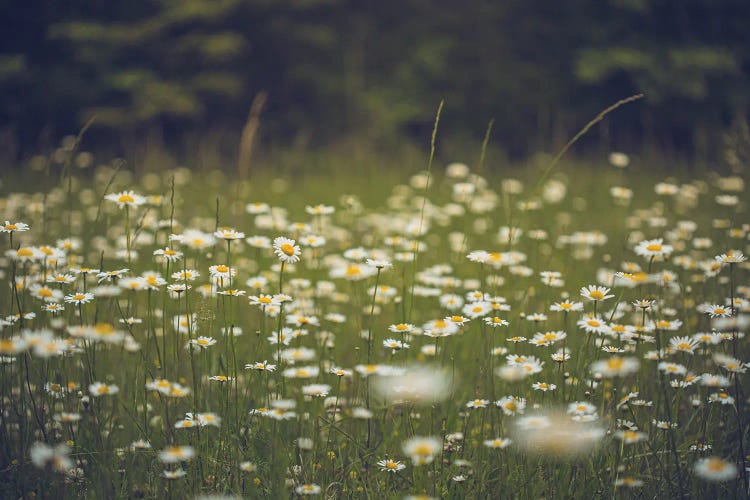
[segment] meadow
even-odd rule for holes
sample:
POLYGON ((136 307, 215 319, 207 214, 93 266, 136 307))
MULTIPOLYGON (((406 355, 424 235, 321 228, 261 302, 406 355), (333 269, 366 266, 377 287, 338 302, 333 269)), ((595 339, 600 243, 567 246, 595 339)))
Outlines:
POLYGON ((258 169, 244 180, 224 170, 168 168, 131 171, 120 162, 47 165, 46 175, 28 170, 3 174, 1 192, 0 325, 0 495, 5 498, 283 498, 309 496, 331 498, 745 498, 748 491, 747 333, 749 314, 747 189, 742 174, 676 170, 668 174, 615 153, 584 166, 570 160, 549 170, 550 159, 508 170, 483 157, 471 167, 456 162, 341 164, 258 169))

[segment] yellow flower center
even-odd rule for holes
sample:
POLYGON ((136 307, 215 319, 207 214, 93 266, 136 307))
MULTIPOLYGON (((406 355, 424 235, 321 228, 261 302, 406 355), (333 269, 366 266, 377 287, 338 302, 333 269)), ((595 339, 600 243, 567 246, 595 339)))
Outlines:
POLYGON ((289 243, 285 243, 280 246, 281 251, 288 256, 293 256, 295 253, 294 247, 290 244, 289 243))
POLYGON ((100 394, 108 394, 110 391, 109 386, 105 385, 103 385, 97 388, 97 393, 100 394))
POLYGON ((604 295, 601 291, 597 290, 594 290, 589 293, 589 297, 596 300, 600 300, 603 299, 604 295))
POLYGON ((646 250, 654 252, 658 252, 662 251, 662 245, 657 243, 653 243, 646 246, 646 250))
MULTIPOLYGON (((354 276, 359 275, 361 274, 361 270, 359 266, 355 265, 348 265, 346 271, 346 275, 349 276, 354 276)), ((291 255, 293 254, 288 254, 291 255)))
POLYGON ((229 267, 225 265, 219 265, 216 267, 216 271, 220 273, 226 273, 229 271, 229 267))
POLYGON ((588 320, 586 324, 592 327, 597 327, 601 325, 602 324, 598 321, 594 320, 588 320))
POLYGON ((17 226, 18 225, 9 223, 10 224, 5 224, 4 229, 10 231, 17 230, 17 226))
POLYGON ((129 194, 123 194, 118 197, 118 202, 123 203, 131 203, 135 202, 135 200, 133 196, 129 194))
POLYGON ((610 358, 607 362, 607 367, 610 369, 615 370, 621 370, 624 364, 623 360, 621 358, 613 357, 614 358, 610 358))
POLYGON ((24 248, 20 248, 17 252, 17 256, 20 257, 31 257, 35 254, 34 253, 32 249, 27 247, 22 247, 24 248))
POLYGON ((710 458, 706 463, 706 467, 709 471, 714 472, 722 472, 725 468, 725 464, 722 460, 714 458, 710 458))
POLYGON ((115 330, 112 324, 105 323, 96 323, 93 328, 94 332, 98 335, 108 335, 113 334, 115 330))
POLYGON ((85 299, 85 295, 83 294, 78 293, 73 296, 73 300, 81 300, 85 299))

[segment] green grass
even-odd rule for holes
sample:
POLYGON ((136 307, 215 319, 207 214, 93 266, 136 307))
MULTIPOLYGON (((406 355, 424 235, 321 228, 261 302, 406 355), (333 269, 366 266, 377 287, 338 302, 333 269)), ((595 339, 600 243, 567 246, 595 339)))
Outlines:
MULTIPOLYGON (((142 168, 138 175, 110 168, 76 170, 47 182, 28 169, 3 178, 1 205, 4 219, 29 223, 31 231, 3 233, 1 315, 36 313, 2 328, 1 489, 3 496, 182 498, 211 493, 264 499, 292 496, 306 484, 329 498, 369 497, 400 498, 414 493, 444 498, 656 497, 744 497, 740 441, 747 453, 746 375, 722 369, 717 353, 746 361, 747 263, 725 265, 715 276, 700 266, 731 249, 747 252, 745 189, 724 192, 739 197, 737 205, 718 205, 719 176, 674 179, 678 195, 656 195, 654 185, 664 179, 641 164, 622 171, 604 161, 563 163, 536 189, 549 159, 501 169, 489 156, 481 178, 450 178, 436 161, 428 190, 409 186, 413 176, 426 167, 424 156, 295 155, 270 156, 244 181, 227 171, 142 168), (109 285, 121 285, 115 298, 99 287, 95 300, 54 313, 43 311, 38 289, 48 277, 82 266, 111 271, 130 268, 109 285), (218 224, 253 235, 299 239, 309 233, 327 238, 322 248, 304 248, 299 263, 282 267, 271 249, 257 249, 240 240, 195 250, 168 237, 194 228, 212 234, 218 224), (418 326, 465 312, 440 305, 440 296, 466 294, 474 289, 487 293, 508 325, 494 329, 477 316, 445 338, 391 333, 388 326, 406 322, 418 326), (415 384, 419 374, 364 377, 354 367, 368 364, 401 369, 424 365, 434 372, 417 394, 436 393, 434 402, 395 402, 369 387, 379 380, 388 387, 415 384), (292 365, 288 358, 272 372, 245 369, 245 364, 265 361, 279 365, 280 349, 267 340, 293 314, 320 320, 289 344, 311 358, 292 365), (658 323, 645 341, 628 340, 622 333, 586 334, 575 322, 595 310, 603 321, 636 328, 666 319, 683 323, 675 332, 658 323), (361 281, 331 277, 335 270, 363 264, 365 255, 394 263, 361 281), (66 444, 69 460, 38 467, 30 460, 33 443, 66 444), (212 290, 246 290, 242 297, 199 293, 209 282, 209 266, 235 267, 237 275, 212 290), (670 339, 713 330, 725 334, 718 344, 698 344, 693 353, 667 348, 670 339), (734 296, 739 326, 716 324, 697 305, 726 303, 734 296), (18 248, 60 247, 64 238, 77 239, 64 258, 18 260, 18 248), (269 317, 246 296, 281 292, 293 297, 277 317, 269 317), (443 450, 421 456, 430 463, 418 465, 403 447, 414 436, 435 437, 443 450), (661 237, 676 249, 665 261, 635 255, 637 242, 661 237), (701 459, 713 456, 726 460, 713 465, 737 470, 721 481, 703 479, 695 470, 701 459), (613 377, 593 376, 592 365, 609 359, 616 372, 618 357, 638 362, 636 371, 613 377), (472 263, 466 255, 474 251, 517 252, 517 264, 472 263), (539 372, 523 377, 507 369, 509 354, 543 360, 539 372), (128 190, 153 197, 142 205, 123 210, 103 196, 128 190), (153 270, 167 281, 149 290, 127 290, 128 278, 153 270), (279 421, 257 411, 279 399, 293 401, 295 417, 279 421), (195 457, 172 465, 161 462, 159 452, 171 445, 191 446, 195 457), (165 286, 181 283, 172 273, 193 268, 201 274, 188 291, 172 295, 165 286), (511 338, 558 331, 567 333, 565 341, 542 347, 511 338), (218 416, 220 426, 174 427, 189 412, 218 416), (725 376, 724 387, 670 385, 706 373, 725 376), (614 297, 597 304, 578 295, 582 286, 607 285, 614 297), (612 277, 630 261, 652 278, 629 287, 629 279, 612 277), (160 378, 185 388, 184 397, 168 397, 145 387, 160 378), (509 415, 493 403, 509 396, 524 398, 524 414, 509 415), (556 422, 541 434, 518 423, 542 413, 556 422), (275 207, 275 220, 249 214, 244 207, 256 201, 275 207), (183 259, 170 264, 155 260, 153 251, 168 247, 185 253, 183 259), (595 410, 576 423, 567 411, 572 402, 589 402, 595 410), (293 366, 318 368, 319 374, 309 379, 286 378, 283 371, 293 366), (583 312, 552 312, 550 306, 565 299, 584 302, 583 312), (118 386, 117 394, 92 397, 88 387, 97 381, 118 386), (676 377, 658 370, 655 358, 684 366, 687 373, 676 377), (66 339, 65 351, 45 356, 33 342, 49 343, 66 339), (612 186, 627 186, 634 195, 627 205, 613 202, 612 186), (303 385, 329 384, 328 398, 303 396, 303 385), (630 445, 616 436, 628 426, 638 426, 641 440, 630 445), (403 471, 383 472, 376 462, 387 458, 404 463, 403 471), (321 203, 336 208, 330 216, 310 215, 304 208, 321 203), (456 183, 473 183, 477 194, 455 198, 456 183), (217 340, 207 349, 185 347, 201 335, 217 340), (185 333, 178 333, 173 317, 194 314, 185 333), (499 437, 512 439, 510 446, 493 450, 483 442, 499 437), (382 345, 390 337, 411 345, 395 353, 382 345), (559 271, 560 287, 543 282, 542 271, 559 271), (712 393, 735 398, 734 404, 707 403, 712 393), (256 275, 267 278, 267 285, 253 290, 245 282, 256 275), (630 304, 646 297, 656 302, 643 313, 630 304), (401 255, 416 240, 426 247, 415 256, 401 255), (572 357, 563 364, 550 357, 561 348, 572 357), (558 386, 551 392, 533 390, 535 381, 558 386), (354 372, 342 378, 328 372, 334 365, 354 372), (523 182, 520 193, 508 192, 511 177, 523 182), (48 384, 71 384, 72 390, 53 393, 48 384), (657 277, 670 269, 676 278, 667 285, 657 277), (467 408, 474 399, 488 399, 487 408, 467 408), (541 195, 554 189, 564 192, 557 201, 541 195), (164 471, 185 471, 182 478, 166 479, 164 471), (369 408, 371 419, 357 418, 359 408, 369 408), (228 383, 209 380, 214 374, 232 377, 228 383), (510 225, 517 239, 498 236, 510 225), (240 337, 224 334, 228 327, 240 327, 240 337), (696 237, 711 238, 705 247, 693 244, 696 237), (651 420, 678 424, 661 430, 651 420), (709 451, 690 450, 699 443, 712 445, 709 451), (63 413, 75 414, 79 420, 66 423, 63 413), (548 319, 528 320, 533 313, 544 313, 548 319), (613 316, 614 306, 624 307, 622 317, 613 316), (132 447, 137 440, 151 444, 149 448, 132 447), (121 255, 128 245, 138 255, 121 255), (344 254, 362 246, 362 255, 344 254)), ((72 283, 48 286, 56 295, 97 290, 97 277, 75 275, 72 283)))

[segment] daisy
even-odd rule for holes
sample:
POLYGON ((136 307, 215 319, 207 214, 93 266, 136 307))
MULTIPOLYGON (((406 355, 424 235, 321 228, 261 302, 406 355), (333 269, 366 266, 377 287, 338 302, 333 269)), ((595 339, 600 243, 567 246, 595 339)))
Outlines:
POLYGON ((646 240, 642 241, 637 244, 634 250, 637 255, 649 258, 663 258, 672 253, 673 247, 670 245, 663 244, 663 239, 659 238, 660 239, 646 240))
POLYGON ((402 462, 393 460, 388 458, 386 458, 377 462, 377 465, 380 467, 381 471, 394 473, 402 470, 406 467, 402 462))
POLYGON ((735 399, 724 391, 716 393, 712 393, 708 398, 708 403, 719 403, 723 405, 734 405, 735 399))
POLYGON ((77 292, 72 294, 67 295, 64 299, 66 303, 83 304, 89 303, 94 300, 94 294, 89 292, 77 292))
POLYGON ((510 323, 506 320, 496 316, 492 317, 486 317, 483 319, 485 323, 486 324, 494 328, 502 326, 506 326, 510 323))
POLYGON ((509 416, 519 414, 523 414, 526 406, 526 399, 513 396, 507 396, 499 400, 495 401, 495 405, 502 409, 504 414, 509 416))
POLYGON ((584 329, 588 333, 605 334, 609 331, 609 327, 606 322, 597 317, 593 316, 586 316, 577 322, 578 327, 584 329))
POLYGON ((637 372, 640 365, 638 358, 615 356, 610 356, 609 358, 592 363, 591 368, 591 373, 600 375, 607 378, 612 377, 622 377, 637 372))
POLYGON ((246 205, 245 209, 248 214, 255 215, 265 214, 270 212, 270 207, 268 203, 260 202, 254 202, 246 205))
POLYGON ((107 395, 113 395, 118 394, 119 390, 118 386, 114 385, 110 385, 99 382, 94 382, 89 387, 89 392, 92 396, 97 397, 107 395))
POLYGON ((648 435, 643 432, 631 430, 622 430, 614 433, 615 437, 621 440, 625 444, 633 444, 648 439, 648 435))
POLYGON ((583 302, 578 302, 566 300, 567 301, 559 302, 555 303, 550 306, 550 311, 557 312, 564 312, 583 311, 583 302))
POLYGON ((316 495, 320 493, 322 489, 319 485, 315 484, 303 484, 295 488, 295 492, 299 495, 316 495))
POLYGON ((216 344, 217 340, 211 337, 200 336, 196 339, 190 340, 190 344, 200 348, 205 349, 216 344))
POLYGON ((68 284, 75 282, 76 278, 70 274, 61 273, 49 276, 46 281, 47 283, 68 284))
POLYGON ((245 233, 236 231, 234 228, 222 227, 213 233, 216 238, 231 241, 245 238, 245 233))
POLYGON ((706 306, 702 308, 705 313, 710 315, 711 318, 720 317, 731 317, 732 315, 731 307, 729 306, 715 305, 711 304, 706 306))
POLYGON ((248 461, 243 461, 238 465, 240 469, 241 470, 245 472, 254 472, 257 470, 257 466, 255 463, 248 461))
POLYGON ((159 257, 163 258, 166 262, 175 262, 179 260, 183 257, 183 253, 179 251, 174 250, 168 247, 162 249, 158 249, 153 252, 153 255, 159 257))
POLYGON ((695 464, 693 470, 698 477, 707 481, 713 481, 717 482, 733 480, 737 474, 737 467, 732 463, 715 456, 699 459, 695 464))
POLYGON ((162 476, 166 479, 178 479, 183 477, 186 476, 187 472, 183 469, 179 468, 181 469, 169 470, 165 470, 162 472, 162 476))
POLYGON ((538 390, 544 392, 553 391, 558 387, 554 384, 551 384, 543 382, 537 382, 531 385, 534 390, 538 390))
POLYGON ((658 369, 664 373, 667 374, 676 376, 681 375, 686 375, 687 371, 686 367, 680 364, 663 361, 658 364, 658 369))
POLYGON ((581 288, 580 293, 581 296, 591 301, 603 301, 610 298, 614 297, 614 295, 608 295, 611 289, 601 286, 592 285, 585 287, 581 288))
POLYGON ((698 346, 700 342, 693 338, 685 336, 683 337, 674 337, 669 340, 669 346, 673 349, 677 351, 693 354, 695 350, 698 346))
POLYGON ((315 397, 323 397, 327 396, 331 389, 331 386, 326 384, 311 384, 302 387, 302 391, 303 395, 315 397))
POLYGON ((273 240, 273 247, 274 251, 282 263, 295 263, 300 260, 301 248, 295 244, 295 240, 283 237, 278 237, 273 240))
POLYGON ((59 444, 54 447, 42 442, 35 442, 30 447, 29 452, 32 463, 39 468, 45 468, 50 465, 54 470, 61 472, 66 472, 74 467, 74 462, 69 456, 71 449, 64 443, 59 444))
POLYGON ((119 208, 132 207, 136 207, 146 203, 146 198, 132 191, 125 191, 118 193, 107 194, 104 198, 117 204, 119 208))
POLYGON ((466 407, 474 409, 479 408, 486 408, 489 403, 490 403, 489 400, 483 399, 476 399, 466 403, 466 407))
POLYGON ((726 254, 722 254, 714 258, 719 264, 732 264, 746 262, 747 258, 743 253, 735 250, 729 250, 726 254))
POLYGON ((389 261, 381 259, 368 259, 366 260, 366 264, 379 270, 388 269, 393 267, 393 264, 389 261))
POLYGON ((192 459, 195 455, 194 449, 189 446, 170 446, 159 452, 159 459, 164 463, 176 463, 192 459))
POLYGON ((28 231, 30 228, 27 223, 19 222, 12 223, 6 220, 3 225, 0 225, 0 232, 4 233, 21 232, 28 231))
POLYGON ((502 449, 508 447, 512 442, 510 439, 497 437, 493 439, 483 441, 484 446, 495 449, 502 449))
POLYGON ((406 349, 410 347, 411 344, 405 343, 400 340, 390 338, 383 341, 383 346, 392 350, 392 353, 394 353, 398 350, 402 349, 406 349))
POLYGON ((405 454, 410 457, 414 465, 424 465, 433 462, 436 455, 442 448, 442 442, 440 439, 433 437, 414 436, 403 443, 402 448, 405 454))
POLYGON ((259 371, 267 371, 272 372, 276 370, 276 365, 270 364, 265 360, 263 361, 245 365, 245 369, 251 369, 259 371))

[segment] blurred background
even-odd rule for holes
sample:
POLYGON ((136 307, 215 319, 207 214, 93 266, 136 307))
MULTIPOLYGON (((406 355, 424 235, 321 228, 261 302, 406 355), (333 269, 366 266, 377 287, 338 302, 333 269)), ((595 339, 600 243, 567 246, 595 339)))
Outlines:
POLYGON ((90 118, 96 117, 86 135, 85 148, 117 154, 161 148, 182 159, 211 148, 215 158, 235 159, 248 140, 260 155, 278 149, 400 150, 413 146, 425 151, 439 101, 446 99, 440 129, 444 150, 456 156, 480 143, 489 121, 493 118, 492 148, 506 159, 523 159, 538 151, 555 152, 602 109, 622 98, 644 92, 645 98, 611 113, 575 148, 578 154, 615 150, 712 162, 726 161, 727 144, 741 144, 749 138, 746 123, 750 101, 750 3, 746 0, 397 0, 358 1, 334 0, 39 0, 3 1, 0 36, 0 156, 7 164, 56 148, 64 136, 77 133, 90 118))

